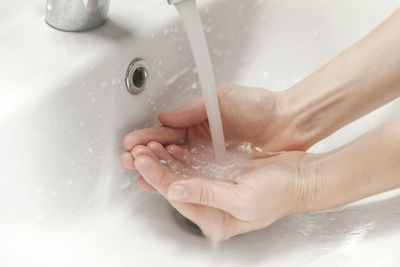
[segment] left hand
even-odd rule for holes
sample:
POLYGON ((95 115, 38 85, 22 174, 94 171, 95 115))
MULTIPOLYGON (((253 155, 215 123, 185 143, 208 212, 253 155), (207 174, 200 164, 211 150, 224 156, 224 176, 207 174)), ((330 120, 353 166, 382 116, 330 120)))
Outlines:
POLYGON ((252 159, 250 170, 234 178, 232 182, 200 177, 183 178, 176 174, 175 170, 186 166, 184 154, 189 152, 179 146, 174 145, 169 147, 168 152, 160 143, 152 142, 147 146, 136 146, 132 151, 136 167, 143 176, 147 183, 157 190, 183 215, 198 225, 206 236, 214 240, 224 240, 239 234, 263 228, 283 217, 293 213, 309 209, 313 199, 313 187, 316 183, 316 156, 302 152, 289 152, 271 158, 261 159, 252 159), (167 164, 162 164, 160 160, 167 162, 167 164))

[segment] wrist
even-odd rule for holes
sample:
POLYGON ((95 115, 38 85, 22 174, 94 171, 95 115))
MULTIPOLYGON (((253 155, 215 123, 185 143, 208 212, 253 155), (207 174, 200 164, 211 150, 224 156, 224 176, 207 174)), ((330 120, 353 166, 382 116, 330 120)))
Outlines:
MULTIPOLYGON (((319 137, 324 132, 323 125, 317 121, 319 121, 320 116, 315 116, 316 113, 311 110, 317 106, 312 102, 318 102, 303 96, 298 96, 297 88, 291 88, 289 89, 278 93, 277 96, 276 112, 280 121, 281 121, 285 124, 283 127, 290 136, 293 142, 297 144, 297 150, 305 151, 318 141, 319 137)), ((321 115, 324 111, 320 109, 319 114, 321 115)))
POLYGON ((293 206, 292 213, 298 213, 314 211, 324 209, 326 204, 324 200, 326 186, 326 165, 324 164, 325 158, 325 154, 309 154, 305 153, 298 166, 295 168, 297 172, 295 178, 294 191, 293 193, 295 202, 293 206))
POLYGON ((299 169, 298 190, 297 196, 298 204, 296 211, 297 213, 323 210, 342 206, 373 194, 366 193, 374 186, 367 182, 370 178, 370 174, 367 168, 359 168, 355 162, 353 157, 348 155, 348 151, 340 149, 331 152, 313 155, 301 165, 299 169))
POLYGON ((301 139, 305 147, 308 148, 314 144, 328 136, 352 120, 351 116, 358 116, 358 111, 354 112, 354 105, 350 105, 348 101, 351 97, 353 89, 357 87, 358 82, 356 77, 347 77, 343 75, 338 80, 336 75, 332 75, 334 67, 329 64, 320 70, 288 89, 279 93, 280 111, 283 115, 289 118, 289 126, 291 131, 295 132, 299 139, 301 139))
POLYGON ((319 185, 311 188, 317 193, 313 195, 314 200, 309 202, 312 210, 317 210, 333 208, 345 205, 373 195, 400 188, 400 167, 399 163, 400 155, 400 116, 399 118, 388 122, 381 126, 373 130, 356 140, 340 148, 328 153, 322 154, 318 157, 318 170, 316 176, 318 180, 314 183, 319 185))

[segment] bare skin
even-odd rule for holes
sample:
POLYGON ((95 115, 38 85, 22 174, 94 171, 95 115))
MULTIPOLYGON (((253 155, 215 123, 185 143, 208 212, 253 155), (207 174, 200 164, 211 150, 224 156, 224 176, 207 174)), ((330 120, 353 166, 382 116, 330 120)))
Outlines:
POLYGON ((192 179, 181 181, 186 189, 186 199, 177 201, 173 196, 173 186, 181 177, 175 177, 168 167, 158 161, 169 154, 175 163, 181 164, 178 151, 182 152, 178 145, 189 147, 195 142, 211 143, 208 123, 203 101, 199 99, 176 111, 160 113, 159 119, 163 126, 140 130, 128 134, 124 140, 125 153, 121 157, 121 164, 127 168, 137 168, 143 176, 138 181, 139 187, 146 191, 158 190, 181 212, 200 226, 206 234, 212 232, 207 224, 209 211, 221 215, 226 225, 221 238, 225 239, 237 234, 265 227, 277 219, 292 213, 323 209, 345 204, 371 195, 399 187, 400 132, 399 119, 394 120, 345 147, 324 155, 313 155, 302 152, 347 124, 400 96, 400 9, 369 35, 339 55, 325 66, 288 90, 276 93, 263 89, 226 85, 219 88, 218 92, 225 137, 233 151, 243 142, 251 142, 263 149, 252 153, 254 165, 251 171, 238 177, 229 186, 211 179, 192 179), (269 158, 269 152, 296 151, 269 158), (229 206, 222 204, 224 197, 232 202, 232 197, 239 199, 229 206), (211 188, 219 191, 211 195, 211 188))
POLYGON ((152 142, 147 146, 138 146, 133 149, 132 153, 136 160, 136 167, 148 182, 166 198, 183 215, 199 225, 205 235, 214 240, 223 240, 242 233, 260 229, 285 216, 296 213, 337 207, 372 195, 400 187, 400 117, 381 126, 340 149, 325 154, 317 155, 301 152, 288 152, 274 157, 262 159, 254 159, 252 169, 230 181, 223 181, 200 177, 182 178, 171 169, 171 165, 186 165, 181 153, 190 153, 181 149, 169 149, 169 153, 160 143, 152 142), (348 158, 357 158, 356 162, 349 161, 348 158), (162 164, 159 160, 163 160, 169 164, 162 164))

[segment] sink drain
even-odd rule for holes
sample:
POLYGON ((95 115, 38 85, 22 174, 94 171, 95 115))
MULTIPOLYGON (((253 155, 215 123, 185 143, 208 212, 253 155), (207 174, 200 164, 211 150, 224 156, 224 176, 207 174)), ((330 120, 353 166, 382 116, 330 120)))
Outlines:
POLYGON ((132 61, 128 67, 125 80, 127 89, 129 93, 136 95, 140 93, 145 89, 146 83, 148 76, 148 69, 149 71, 148 63, 144 60, 140 58, 137 58, 132 61))

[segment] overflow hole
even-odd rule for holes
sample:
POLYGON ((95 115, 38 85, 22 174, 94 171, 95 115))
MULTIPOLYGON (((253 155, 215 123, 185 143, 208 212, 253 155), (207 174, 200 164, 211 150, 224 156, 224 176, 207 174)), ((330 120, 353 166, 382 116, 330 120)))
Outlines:
POLYGON ((134 83, 135 87, 140 88, 144 85, 146 77, 146 72, 143 67, 138 67, 134 72, 132 79, 133 85, 134 83))
POLYGON ((131 94, 136 95, 140 93, 145 89, 147 81, 149 75, 148 70, 149 72, 149 64, 144 60, 140 58, 137 58, 132 61, 128 67, 125 79, 127 89, 131 94))

